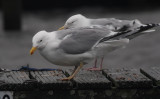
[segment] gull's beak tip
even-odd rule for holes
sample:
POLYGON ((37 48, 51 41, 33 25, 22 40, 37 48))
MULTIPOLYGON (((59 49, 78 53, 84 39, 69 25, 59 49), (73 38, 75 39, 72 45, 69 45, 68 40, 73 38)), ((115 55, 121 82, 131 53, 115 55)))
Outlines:
POLYGON ((32 53, 34 52, 30 52, 30 55, 34 54, 32 53))
POLYGON ((65 27, 63 25, 62 27, 57 30, 63 30, 65 27))
POLYGON ((36 47, 32 47, 30 51, 30 55, 32 55, 35 51, 37 48, 36 47))

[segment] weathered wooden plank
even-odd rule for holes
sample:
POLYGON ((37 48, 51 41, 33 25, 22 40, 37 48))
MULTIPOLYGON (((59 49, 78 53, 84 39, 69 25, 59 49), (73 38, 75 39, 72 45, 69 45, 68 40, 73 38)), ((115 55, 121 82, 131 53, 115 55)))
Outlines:
POLYGON ((50 82, 42 73, 41 71, 36 71, 38 75, 39 73, 39 77, 42 79, 40 80, 44 80, 42 81, 46 84, 48 84, 48 82, 50 82))
POLYGON ((35 71, 30 71, 30 75, 31 74, 33 78, 37 80, 37 82, 41 83, 41 81, 39 77, 35 74, 35 71))
POLYGON ((4 83, 5 83, 9 82, 7 80, 9 79, 5 79, 6 77, 6 73, 2 72, 0 72, 1 77, 0 75, 0 81, 4 83))
MULTIPOLYGON (((66 81, 61 81, 61 79, 66 77, 66 74, 65 76, 64 71, 60 70, 56 70, 55 71, 51 71, 47 72, 52 75, 50 76, 53 77, 55 79, 56 83, 66 83, 66 81)), ((67 82, 68 84, 68 81, 67 82)), ((70 81, 69 80, 69 82, 70 82, 70 81)))
POLYGON ((17 71, 17 73, 22 80, 23 82, 27 80, 30 80, 29 75, 25 74, 27 73, 23 71, 17 71))
POLYGON ((18 81, 14 79, 11 73, 9 72, 8 72, 4 74, 4 79, 5 79, 7 83, 14 83, 12 84, 18 83, 18 81))
MULTIPOLYGON (((107 79, 106 78, 104 75, 103 76, 101 71, 94 71, 80 70, 80 72, 78 72, 78 73, 73 79, 74 83, 75 81, 76 87, 76 88, 89 89, 100 89, 111 88, 111 82, 107 79)), ((72 69, 68 69, 70 70, 66 70, 66 73, 69 75, 71 75, 73 71, 72 69)))
POLYGON ((149 78, 153 80, 154 84, 157 84, 155 85, 160 86, 160 68, 158 67, 145 67, 140 69, 141 73, 148 77, 149 78))
POLYGON ((0 78, 2 82, 1 82, 0 86, 0 90, 14 90, 16 86, 17 87, 19 87, 14 85, 18 84, 16 85, 20 84, 20 80, 19 82, 16 78, 12 78, 14 77, 14 74, 11 72, 3 72, 3 73, 0 78))
POLYGON ((52 83, 52 80, 50 78, 51 74, 50 76, 47 72, 43 71, 41 71, 40 73, 43 78, 47 80, 45 81, 52 83))
POLYGON ((35 73, 36 77, 40 79, 40 82, 44 83, 45 85, 46 81, 40 76, 42 75, 39 75, 38 71, 33 72, 35 73))
POLYGON ((52 83, 56 82, 56 77, 53 77, 55 76, 50 73, 54 71, 43 71, 43 74, 46 75, 46 76, 50 81, 52 83))
POLYGON ((22 82, 22 84, 25 80, 25 77, 22 72, 18 71, 16 71, 16 73, 18 77, 22 82))
POLYGON ((18 75, 17 71, 12 71, 11 73, 15 76, 13 76, 17 81, 18 79, 19 83, 23 83, 23 81, 21 77, 19 76, 21 75, 18 75))
POLYGON ((54 72, 52 71, 42 71, 44 77, 45 76, 48 80, 49 78, 49 82, 52 83, 56 82, 56 77, 53 76, 55 75, 53 75, 49 72, 54 72))
MULTIPOLYGON (((47 74, 42 73, 42 71, 34 71, 34 76, 37 76, 34 78, 41 82, 46 83, 54 83, 50 81, 47 77, 52 77, 52 80, 53 78, 55 82, 58 81, 54 78, 56 78, 55 72, 54 74, 49 74, 45 73, 47 74)), ((47 71, 47 72, 51 72, 52 71, 47 71)), ((53 73, 54 72, 52 72, 52 73, 53 73)), ((60 79, 60 78, 59 77, 59 79, 60 79)))
POLYGON ((12 72, 9 72, 13 74, 13 78, 17 80, 17 82, 18 80, 20 85, 21 83, 22 85, 23 81, 21 77, 17 72, 20 72, 18 71, 10 71, 12 72))
POLYGON ((28 72, 22 71, 13 71, 5 72, 4 70, 3 75, 0 76, 1 83, 0 84, 0 90, 6 90, 8 91, 13 90, 11 91, 20 90, 34 90, 32 89, 37 88, 36 83, 37 85, 36 81, 35 84, 32 80, 32 79, 29 78, 29 75, 25 74, 28 72))
POLYGON ((70 87, 71 87, 71 82, 69 81, 61 81, 60 79, 64 78, 65 77, 66 77, 63 72, 64 71, 54 70, 52 71, 31 71, 31 75, 39 82, 39 85, 37 86, 41 86, 38 88, 41 88, 43 90, 49 89, 53 88, 53 89, 55 88, 66 89, 70 87))
POLYGON ((134 69, 130 68, 132 69, 126 68, 122 68, 124 69, 109 69, 103 70, 103 74, 114 83, 115 87, 122 88, 151 88, 152 86, 152 81, 148 78, 142 74, 140 72, 138 69, 134 69))
MULTIPOLYGON (((43 90, 62 89, 88 89, 86 90, 98 89, 102 90, 105 89, 109 89, 112 87, 123 88, 134 88, 132 89, 139 88, 151 88, 153 84, 151 80, 142 74, 140 72, 138 69, 122 68, 124 69, 108 69, 101 71, 94 71, 80 70, 80 72, 70 81, 62 81, 59 79, 65 78, 67 74, 68 76, 72 74, 70 73, 74 70, 70 69, 64 71, 60 70, 46 71, 18 71, 0 72, 0 90, 31 90, 36 89, 43 90), (114 84, 115 86, 113 86, 112 83, 114 84), (65 71, 65 75, 64 73, 65 71)), ((159 76, 159 71, 160 69, 154 68, 154 70, 150 70, 151 75, 152 74, 154 74, 155 77, 155 81, 159 81, 160 77, 159 76)), ((148 70, 147 68, 146 72, 148 70)))

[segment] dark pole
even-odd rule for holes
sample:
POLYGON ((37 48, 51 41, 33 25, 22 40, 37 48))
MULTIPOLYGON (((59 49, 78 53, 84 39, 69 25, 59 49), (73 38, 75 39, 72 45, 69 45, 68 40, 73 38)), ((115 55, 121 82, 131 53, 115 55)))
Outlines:
POLYGON ((2 4, 3 18, 3 26, 4 30, 21 30, 21 15, 22 5, 22 1, 20 0, 2 0, 2 4))

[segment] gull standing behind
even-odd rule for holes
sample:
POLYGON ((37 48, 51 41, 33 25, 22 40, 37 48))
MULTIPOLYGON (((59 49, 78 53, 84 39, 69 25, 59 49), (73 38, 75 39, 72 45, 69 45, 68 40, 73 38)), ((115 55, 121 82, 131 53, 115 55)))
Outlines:
MULTIPOLYGON (((121 32, 130 30, 134 30, 141 26, 143 26, 143 24, 138 20, 137 19, 133 20, 121 20, 113 18, 105 18, 93 19, 87 18, 84 16, 80 14, 76 14, 78 15, 74 15, 72 16, 68 19, 63 27, 59 28, 59 30, 66 29, 76 28, 83 27, 89 27, 87 26, 93 27, 91 26, 95 27, 94 26, 98 27, 102 27, 102 26, 115 32, 121 32)), ((102 65, 104 57, 102 57, 101 60, 100 64, 100 68, 98 68, 96 67, 97 63, 97 59, 95 59, 95 63, 93 67, 86 70, 100 70, 102 69, 102 65)), ((151 31, 145 31, 148 32, 153 32, 151 31)))
POLYGON ((59 30, 65 29, 76 28, 89 26, 96 25, 106 26, 109 29, 115 31, 121 31, 132 30, 143 25, 140 21, 136 19, 134 20, 123 20, 112 18, 105 18, 93 19, 87 18, 84 16, 80 14, 75 15, 71 16, 69 19, 68 18, 63 27, 59 28, 59 30))
POLYGON ((89 61, 94 59, 95 58, 102 57, 107 54, 115 50, 123 47, 127 44, 129 43, 129 39, 131 39, 142 33, 138 33, 148 29, 148 27, 150 28, 160 25, 150 24, 140 28, 135 31, 122 32, 118 32, 113 35, 109 35, 114 33, 113 32, 105 28, 82 28, 70 29, 58 31, 51 32, 41 31, 34 35, 33 39, 32 40, 32 48, 30 51, 31 56, 37 48, 38 49, 41 55, 47 60, 52 63, 56 65, 65 66, 75 66, 75 68, 73 72, 69 77, 61 79, 64 80, 69 80, 73 78, 83 66, 83 65, 88 63, 89 61))

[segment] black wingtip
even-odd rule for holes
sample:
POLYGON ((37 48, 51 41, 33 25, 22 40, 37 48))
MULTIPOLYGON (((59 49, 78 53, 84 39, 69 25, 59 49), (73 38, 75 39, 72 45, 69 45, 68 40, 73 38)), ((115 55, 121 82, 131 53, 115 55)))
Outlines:
POLYGON ((150 29, 155 27, 160 26, 160 23, 156 24, 158 23, 152 23, 150 24, 146 24, 139 27, 139 30, 142 31, 150 29))
POLYGON ((151 29, 155 27, 160 26, 160 23, 153 23, 151 24, 146 24, 139 27, 134 30, 123 31, 111 36, 103 38, 103 39, 99 41, 101 42, 106 41, 111 39, 115 39, 124 38, 132 39, 142 34, 143 34, 145 33, 140 33, 149 29, 151 29))
POLYGON ((144 25, 142 26, 154 26, 152 27, 160 26, 160 23, 153 23, 144 25))

